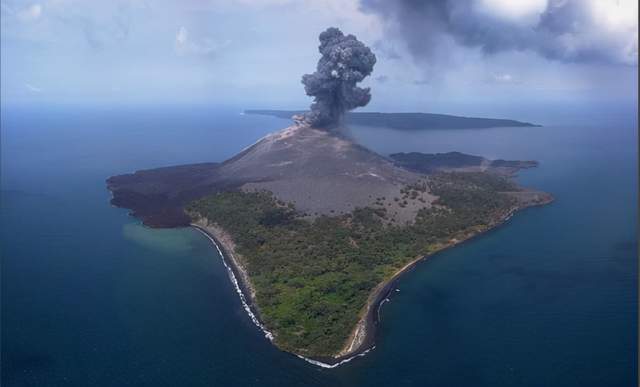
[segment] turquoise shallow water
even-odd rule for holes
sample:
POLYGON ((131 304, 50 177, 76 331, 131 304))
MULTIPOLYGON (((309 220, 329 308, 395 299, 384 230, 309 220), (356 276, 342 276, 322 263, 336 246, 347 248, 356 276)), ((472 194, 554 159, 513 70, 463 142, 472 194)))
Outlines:
POLYGON ((353 137, 379 152, 456 150, 494 158, 539 159, 541 167, 521 173, 520 182, 553 193, 557 200, 552 205, 522 211, 503 226, 460 246, 436 255, 400 280, 399 289, 382 309, 382 323, 375 351, 335 370, 321 369, 275 349, 254 326, 244 312, 217 253, 206 238, 192 229, 152 230, 142 227, 123 210, 109 207, 104 178, 137 169, 191 162, 224 160, 268 132, 286 125, 286 121, 201 108, 131 109, 47 109, 31 107, 2 110, 2 198, 1 205, 2 281, 2 385, 11 386, 206 386, 221 385, 299 386, 388 385, 413 386, 633 386, 637 377, 637 137, 634 118, 616 117, 569 125, 554 124, 540 128, 507 128, 483 130, 402 132, 370 128, 353 128, 353 137))

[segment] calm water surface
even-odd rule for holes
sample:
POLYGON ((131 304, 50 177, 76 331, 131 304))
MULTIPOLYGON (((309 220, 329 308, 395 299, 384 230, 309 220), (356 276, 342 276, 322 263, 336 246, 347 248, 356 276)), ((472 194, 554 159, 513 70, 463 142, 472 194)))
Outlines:
POLYGON ((370 128, 352 128, 355 139, 384 154, 402 151, 438 152, 456 150, 495 158, 539 160, 541 167, 521 173, 520 182, 553 193, 556 203, 519 212, 508 224, 460 246, 436 255, 405 277, 385 308, 377 348, 365 357, 333 370, 320 369, 272 347, 245 315, 218 256, 205 237, 190 229, 152 230, 142 227, 122 209, 111 208, 103 180, 111 175, 146 168, 192 162, 221 161, 267 133, 287 125, 285 120, 201 108, 129 109, 31 108, 3 108, 1 127, 2 365, 2 386, 278 386, 287 385, 310 386, 633 386, 637 377, 637 140, 634 119, 609 119, 577 125, 550 124, 542 128, 402 132, 370 128))

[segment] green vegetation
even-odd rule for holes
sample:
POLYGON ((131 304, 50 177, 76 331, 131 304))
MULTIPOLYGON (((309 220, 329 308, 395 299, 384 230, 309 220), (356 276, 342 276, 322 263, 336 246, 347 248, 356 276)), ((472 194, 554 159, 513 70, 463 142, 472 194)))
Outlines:
POLYGON ((187 210, 192 217, 204 217, 224 228, 234 239, 237 253, 241 256, 254 286, 261 315, 266 324, 276 335, 276 342, 281 348, 310 356, 332 356, 342 348, 355 325, 371 291, 377 285, 415 258, 441 248, 453 238, 461 239, 474 232, 482 230, 499 220, 514 206, 514 202, 508 195, 498 192, 515 190, 513 184, 501 178, 487 174, 473 173, 438 174, 426 182, 402 190, 407 200, 415 199, 414 191, 426 191, 427 185, 432 193, 439 196, 436 206, 420 210, 414 224, 402 226, 388 226, 386 209, 382 207, 370 207, 358 209, 349 214, 317 217, 313 220, 303 219, 293 206, 276 200, 269 192, 225 192, 206 197, 192 203, 187 210))

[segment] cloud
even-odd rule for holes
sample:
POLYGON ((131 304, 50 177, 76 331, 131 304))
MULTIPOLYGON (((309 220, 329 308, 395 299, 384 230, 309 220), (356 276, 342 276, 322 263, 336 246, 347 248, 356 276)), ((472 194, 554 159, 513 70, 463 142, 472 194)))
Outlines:
POLYGON ((377 40, 372 46, 376 53, 376 54, 388 59, 394 60, 401 59, 401 57, 396 50, 394 46, 389 44, 389 42, 381 40, 377 40))
POLYGON ((502 74, 493 74, 493 79, 497 81, 497 82, 501 82, 508 83, 513 81, 513 77, 509 74, 506 73, 502 74))
POLYGON ((37 20, 41 17, 42 13, 42 6, 36 3, 29 6, 17 12, 18 19, 24 22, 32 22, 37 20))
POLYGON ((521 23, 531 24, 535 24, 540 15, 544 12, 547 6, 547 0, 519 0, 515 1, 511 0, 479 0, 475 5, 477 11, 490 15, 494 15, 499 18, 521 23))
POLYGON ((65 39, 68 43, 81 36, 92 49, 101 49, 111 45, 120 43, 128 38, 133 22, 134 13, 140 10, 139 14, 146 10, 146 5, 133 0, 120 0, 112 2, 89 2, 77 0, 43 0, 25 7, 14 1, 4 1, 0 3, 2 11, 3 27, 3 32, 22 39, 43 43, 60 42, 65 39))
POLYGON ((186 27, 182 26, 178 29, 175 39, 175 50, 178 55, 192 55, 209 56, 217 53, 231 44, 230 40, 218 43, 208 38, 197 39, 193 39, 186 27))
POLYGON ((637 51, 638 5, 637 0, 456 0, 424 1, 400 0, 396 1, 374 0, 361 0, 362 9, 377 15, 384 23, 388 33, 401 37, 414 58, 424 62, 435 63, 445 61, 454 46, 478 49, 485 55, 493 55, 501 52, 516 51, 532 51, 545 58, 565 62, 594 62, 633 65, 637 65, 637 51))
POLYGON ((492 73, 488 78, 486 81, 487 83, 502 84, 517 84, 521 83, 521 80, 517 77, 509 73, 492 73))
POLYGON ((40 88, 32 85, 28 83, 26 83, 25 86, 27 90, 33 93, 41 93, 43 90, 40 88))

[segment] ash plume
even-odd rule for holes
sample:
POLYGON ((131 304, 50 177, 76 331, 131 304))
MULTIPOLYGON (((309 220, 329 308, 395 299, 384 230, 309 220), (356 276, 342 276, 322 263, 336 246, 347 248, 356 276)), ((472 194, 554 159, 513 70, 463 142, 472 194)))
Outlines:
POLYGON ((331 28, 327 29, 319 35, 320 44, 319 51, 322 55, 318 62, 316 71, 312 74, 303 74, 302 81, 307 95, 314 97, 314 101, 310 107, 310 111, 304 114, 303 120, 312 126, 330 128, 339 125, 344 113, 358 107, 365 106, 371 99, 370 88, 361 88, 356 85, 372 72, 376 59, 370 48, 366 46, 353 35, 345 35, 337 28, 331 28))

